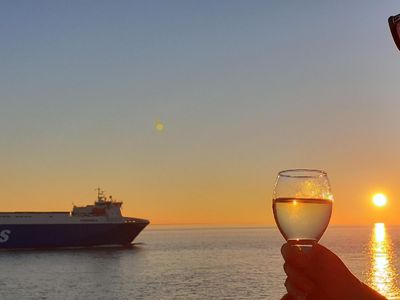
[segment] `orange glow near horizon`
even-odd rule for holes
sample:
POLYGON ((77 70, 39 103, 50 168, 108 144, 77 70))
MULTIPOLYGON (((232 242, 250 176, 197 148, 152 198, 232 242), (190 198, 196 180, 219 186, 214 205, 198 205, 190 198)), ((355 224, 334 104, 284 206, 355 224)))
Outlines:
MULTIPOLYGON (((55 165, 43 170, 38 167, 26 168, 17 174, 8 174, 4 177, 4 188, 0 197, 2 201, 2 211, 68 211, 72 209, 72 204, 79 205, 92 204, 96 198, 95 186, 99 186, 116 200, 123 201, 123 215, 148 219, 154 224, 171 224, 175 225, 198 224, 276 226, 272 210, 272 189, 276 174, 274 169, 267 174, 254 172, 245 172, 241 166, 236 168, 222 161, 220 165, 209 164, 193 165, 193 170, 184 167, 190 165, 189 158, 182 155, 182 161, 180 165, 164 162, 165 154, 157 156, 160 149, 154 147, 154 155, 157 159, 158 167, 141 166, 138 161, 137 166, 114 166, 114 172, 102 172, 102 167, 106 170, 112 169, 110 165, 92 166, 79 172, 72 168, 57 170, 55 165)), ((369 225, 383 221, 386 225, 399 223, 398 212, 400 208, 400 201, 396 201, 396 196, 400 191, 394 183, 382 184, 374 184, 373 180, 362 177, 355 182, 341 176, 342 172, 327 172, 332 184, 332 192, 334 197, 333 212, 329 226, 342 225, 369 225), (390 198, 385 207, 379 208, 372 204, 371 196, 378 191, 383 191, 390 198)), ((163 138, 167 135, 156 135, 163 138)))

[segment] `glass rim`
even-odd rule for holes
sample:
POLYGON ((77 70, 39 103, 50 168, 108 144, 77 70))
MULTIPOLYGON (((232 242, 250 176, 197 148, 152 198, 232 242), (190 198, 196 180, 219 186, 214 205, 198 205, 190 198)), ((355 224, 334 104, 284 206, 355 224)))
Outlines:
POLYGON ((296 178, 315 178, 324 176, 328 176, 326 172, 322 170, 316 169, 298 168, 300 169, 289 169, 280 171, 278 174, 279 177, 296 178))

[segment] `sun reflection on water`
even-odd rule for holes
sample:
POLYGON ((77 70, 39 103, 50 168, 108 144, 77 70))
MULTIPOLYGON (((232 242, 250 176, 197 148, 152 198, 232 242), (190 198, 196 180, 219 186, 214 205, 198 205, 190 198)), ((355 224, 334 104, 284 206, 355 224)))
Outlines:
POLYGON ((400 291, 396 284, 398 279, 398 275, 394 265, 394 249, 390 237, 386 231, 385 223, 376 223, 371 237, 369 249, 370 253, 370 267, 368 275, 368 284, 380 293, 389 299, 400 299, 400 291))

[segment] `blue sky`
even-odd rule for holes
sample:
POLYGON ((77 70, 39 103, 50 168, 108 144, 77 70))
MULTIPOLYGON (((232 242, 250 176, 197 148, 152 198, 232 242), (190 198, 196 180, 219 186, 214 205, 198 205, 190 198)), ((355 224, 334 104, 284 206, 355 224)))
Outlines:
MULTIPOLYGON (((337 1, 330 3, 314 1, 133 1, 9 1, 0 3, 0 130, 2 145, 0 152, 4 197, 9 209, 28 208, 45 209, 56 194, 60 199, 52 207, 68 209, 72 197, 89 197, 94 187, 102 185, 126 198, 136 198, 129 211, 141 204, 140 212, 163 222, 217 222, 222 210, 228 223, 243 219, 269 223, 272 216, 258 213, 265 209, 275 175, 280 169, 296 167, 315 167, 325 169, 333 176, 339 200, 349 195, 358 207, 373 186, 384 187, 394 195, 400 194, 395 178, 400 166, 398 132, 400 59, 388 30, 387 17, 400 12, 398 1, 337 1), (154 130, 155 120, 161 120, 166 126, 163 134, 154 130)), ((338 221, 350 219, 338 201, 338 221)))

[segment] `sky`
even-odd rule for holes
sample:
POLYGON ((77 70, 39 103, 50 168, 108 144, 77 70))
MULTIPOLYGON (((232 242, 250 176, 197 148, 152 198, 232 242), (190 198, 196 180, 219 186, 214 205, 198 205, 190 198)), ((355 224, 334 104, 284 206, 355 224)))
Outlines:
POLYGON ((123 215, 148 218, 154 224, 274 224, 271 206, 272 191, 277 172, 290 168, 315 168, 325 170, 329 176, 335 201, 331 224, 369 224, 379 221, 399 225, 400 199, 400 91, 400 55, 393 42, 387 23, 388 16, 400 13, 400 5, 398 1, 299 1, 172 1, 1 1, 0 6, 0 148, 0 206, 2 211, 70 210, 73 205, 91 204, 96 198, 95 188, 99 186, 114 198, 124 202, 123 215), (371 203, 371 196, 379 191, 387 194, 389 201, 385 208, 376 208, 371 203))

